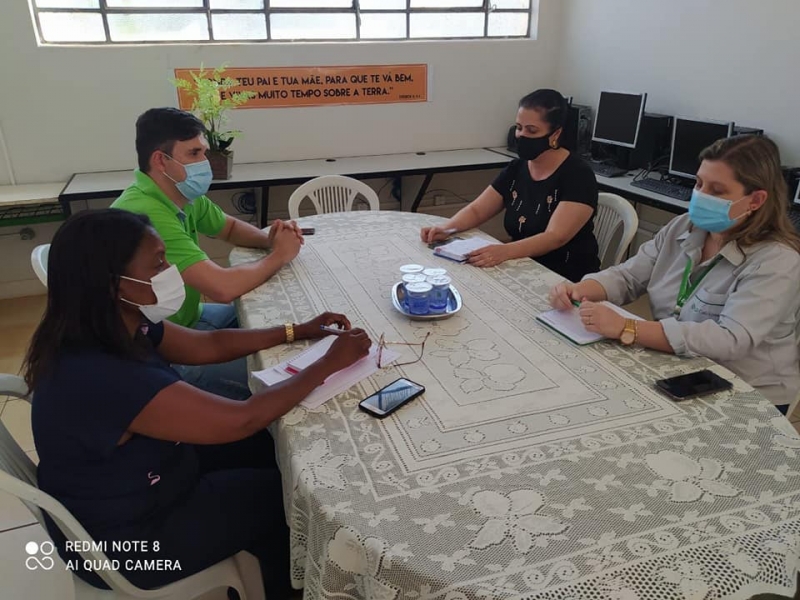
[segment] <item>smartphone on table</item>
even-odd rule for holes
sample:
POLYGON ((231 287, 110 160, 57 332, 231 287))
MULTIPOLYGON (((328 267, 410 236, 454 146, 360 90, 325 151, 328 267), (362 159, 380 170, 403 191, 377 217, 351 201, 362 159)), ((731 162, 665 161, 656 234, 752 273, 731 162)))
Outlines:
POLYGON ((709 370, 704 370, 696 372, 656 381, 655 385, 662 391, 671 397, 676 400, 684 400, 731 389, 732 383, 724 379, 715 373, 709 370))
POLYGON ((360 402, 359 408, 364 411, 377 418, 384 418, 415 398, 423 394, 426 390, 423 386, 405 378, 400 378, 374 393, 360 402))
POLYGON ((315 228, 313 227, 307 227, 305 228, 301 228, 301 231, 302 235, 306 236, 310 236, 315 234, 315 228))

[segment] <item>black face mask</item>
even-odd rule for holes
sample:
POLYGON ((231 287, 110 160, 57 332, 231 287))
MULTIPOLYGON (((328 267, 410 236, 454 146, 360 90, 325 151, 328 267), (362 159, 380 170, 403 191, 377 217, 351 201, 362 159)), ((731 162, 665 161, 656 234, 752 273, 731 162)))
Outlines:
POLYGON ((550 142, 550 136, 548 135, 543 137, 533 138, 525 136, 521 136, 517 138, 517 152, 520 158, 524 160, 534 160, 546 151, 551 149, 550 142))

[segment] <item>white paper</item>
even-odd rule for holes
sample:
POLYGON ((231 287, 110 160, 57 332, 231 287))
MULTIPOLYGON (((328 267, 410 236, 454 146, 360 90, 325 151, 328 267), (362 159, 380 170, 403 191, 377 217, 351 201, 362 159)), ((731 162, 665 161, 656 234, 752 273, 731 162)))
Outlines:
MULTIPOLYGON (((300 404, 305 407, 311 409, 317 408, 335 396, 344 392, 378 371, 377 360, 377 345, 373 344, 367 357, 360 360, 349 367, 330 376, 324 383, 309 394, 300 404)), ((252 373, 258 380, 268 386, 275 385, 294 376, 285 371, 286 366, 294 359, 290 359, 272 367, 252 373)), ((395 361, 401 354, 384 347, 382 361, 385 365, 395 361)), ((310 351, 313 346, 304 352, 310 351)))
MULTIPOLYGON (((578 308, 572 308, 568 310, 553 310, 542 313, 535 318, 544 323, 574 342, 579 345, 585 345, 603 340, 606 337, 597 333, 587 331, 580 318, 578 308)), ((609 302, 605 301, 600 303, 612 309, 627 319, 642 320, 641 318, 609 302)))
POLYGON ((324 356, 337 339, 337 335, 329 335, 309 347, 297 355, 288 360, 288 365, 298 372, 303 370, 324 356))
POLYGON ((455 240, 449 243, 435 249, 433 253, 458 261, 464 261, 470 253, 495 243, 481 238, 470 238, 462 240, 455 240))

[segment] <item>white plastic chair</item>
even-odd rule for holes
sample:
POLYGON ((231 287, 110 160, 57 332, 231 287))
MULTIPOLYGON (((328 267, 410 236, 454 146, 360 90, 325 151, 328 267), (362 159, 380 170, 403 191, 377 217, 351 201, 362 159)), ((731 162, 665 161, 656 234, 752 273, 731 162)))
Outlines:
POLYGON ((43 285, 47 288, 47 268, 50 248, 50 244, 44 244, 34 248, 31 254, 31 263, 35 273, 43 285))
MULTIPOLYGON (((153 599, 192 600, 213 590, 228 587, 236 589, 242 600, 265 600, 260 568, 256 558, 245 552, 241 552, 201 572, 158 589, 146 590, 136 587, 115 570, 101 570, 95 571, 111 589, 103 590, 91 586, 73 574, 74 595, 77 600, 114 600, 153 599)), ((46 511, 69 541, 94 541, 82 526, 61 503, 51 496, 39 490, 36 478, 36 466, 16 442, 0 421, 0 491, 19 498, 45 528, 42 510, 46 511)), ((14 398, 29 400, 27 386, 21 378, 10 375, 0 374, 0 396, 8 395, 14 398)), ((93 564, 109 564, 104 552, 87 551, 80 553, 82 559, 98 561, 93 564)))
POLYGON ((594 233, 598 242, 601 263, 606 264, 605 260, 612 241, 621 223, 623 229, 620 241, 614 252, 612 261, 607 266, 616 266, 620 263, 638 228, 638 216, 634 207, 626 200, 618 195, 607 193, 600 193, 598 207, 594 222, 594 233))
POLYGON ((345 176, 331 175, 316 178, 301 185, 291 195, 287 204, 291 220, 299 218, 299 207, 304 198, 309 198, 314 205, 318 214, 337 212, 351 212, 354 201, 359 194, 366 200, 369 205, 370 210, 380 210, 379 199, 375 191, 363 182, 345 176))

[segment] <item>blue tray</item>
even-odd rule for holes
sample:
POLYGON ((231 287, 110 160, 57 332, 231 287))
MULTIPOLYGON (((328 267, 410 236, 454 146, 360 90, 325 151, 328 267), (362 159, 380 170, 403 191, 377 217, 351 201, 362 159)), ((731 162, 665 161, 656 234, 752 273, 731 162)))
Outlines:
POLYGON ((415 315, 407 311, 404 305, 404 300, 405 292, 402 283, 396 283, 392 290, 392 299, 393 305, 396 310, 410 319, 423 321, 432 320, 439 320, 449 318, 461 310, 462 306, 462 299, 458 291, 451 284, 449 293, 447 306, 444 312, 424 315, 415 315))

